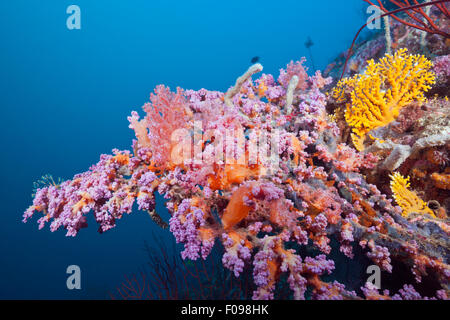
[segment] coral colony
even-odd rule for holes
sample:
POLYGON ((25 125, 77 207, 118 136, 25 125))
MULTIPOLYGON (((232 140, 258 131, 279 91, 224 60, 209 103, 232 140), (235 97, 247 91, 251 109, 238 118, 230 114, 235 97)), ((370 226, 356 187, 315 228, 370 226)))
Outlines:
MULTIPOLYGON (((414 45, 424 34, 394 20, 391 24, 393 54, 379 54, 384 42, 382 33, 355 49, 355 55, 349 62, 348 76, 337 83, 335 78, 323 76, 320 71, 309 77, 303 59, 289 64, 277 77, 263 73, 261 64, 252 65, 226 93, 202 89, 198 91, 178 89, 174 92, 162 85, 156 87, 143 107, 144 117, 133 111, 128 119, 136 136, 131 151, 113 150, 112 155, 101 155, 99 162, 70 180, 49 183, 36 190, 33 203, 24 214, 25 223, 35 212, 43 212, 38 221, 40 229, 49 221, 51 232, 64 227, 68 236, 74 236, 87 225, 86 215, 92 211, 102 233, 113 228, 124 213, 131 214, 134 203, 162 227, 169 227, 177 243, 183 244, 182 259, 206 259, 214 246, 224 246, 222 265, 238 277, 246 270, 251 270, 255 287, 253 299, 275 299, 279 281, 286 281, 294 299, 447 299, 449 294, 450 267, 448 263, 449 249, 450 170, 449 165, 450 131, 450 105, 447 98, 450 69, 449 43, 435 34, 427 34, 427 58, 420 53, 420 45, 414 45), (371 265, 378 266, 391 282, 380 287, 364 280, 360 287, 330 279, 338 265, 365 260, 371 265), (167 224, 155 210, 155 193, 163 194, 171 217, 167 224)), ((431 10, 428 14, 436 20, 436 29, 443 30, 438 18, 442 13, 431 10)), ((326 74, 332 74, 342 61, 329 67, 326 74)))

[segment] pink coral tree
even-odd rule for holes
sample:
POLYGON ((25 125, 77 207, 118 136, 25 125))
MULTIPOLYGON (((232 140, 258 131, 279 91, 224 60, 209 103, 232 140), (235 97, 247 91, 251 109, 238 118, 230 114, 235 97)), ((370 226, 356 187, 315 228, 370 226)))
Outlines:
POLYGON ((178 88, 176 93, 171 92, 169 88, 159 84, 150 96, 150 103, 146 103, 143 108, 146 113, 145 119, 139 120, 138 112, 132 112, 132 116, 127 119, 130 121, 130 128, 135 131, 138 142, 138 148, 141 149, 141 154, 149 153, 148 155, 157 166, 164 166, 170 163, 170 158, 173 145, 172 134, 178 129, 186 127, 188 123, 189 117, 193 114, 188 107, 186 99, 182 89, 178 88))

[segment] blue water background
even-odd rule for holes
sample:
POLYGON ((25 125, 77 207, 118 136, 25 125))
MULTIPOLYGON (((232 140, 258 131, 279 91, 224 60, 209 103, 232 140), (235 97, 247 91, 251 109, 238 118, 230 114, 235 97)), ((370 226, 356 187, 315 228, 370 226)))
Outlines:
MULTIPOLYGON (((66 238, 64 230, 52 233, 48 229, 38 230, 35 218, 27 224, 21 223, 23 211, 31 204, 32 183, 45 173, 67 179, 96 163, 101 153, 110 153, 113 148, 129 149, 134 134, 128 127, 127 117, 133 110, 140 111, 155 86, 161 83, 175 88, 226 90, 249 65, 252 56, 260 56, 265 72, 275 74, 290 61, 309 55, 304 45, 309 35, 314 42, 312 51, 317 69, 322 69, 340 53, 348 48, 355 33, 365 20, 362 0, 333 1, 329 0, 315 1, 286 0, 280 1, 225 1, 195 0, 187 1, 135 0, 131 1, 79 0, 66 1, 60 0, 31 1, 0 1, 0 102, 1 110, 0 205, 0 299, 51 299, 108 298, 107 294, 128 274, 135 272, 147 262, 142 246, 156 227, 145 213, 137 211, 119 221, 116 228, 104 234, 98 234, 96 222, 89 216, 89 228, 82 230, 76 238, 66 238), (82 290, 66 289, 66 267, 72 264, 80 265, 82 273, 82 290), (68 30, 66 26, 66 9, 71 3, 81 7, 82 30, 68 30)), ((168 234, 166 241, 175 241, 168 234)))

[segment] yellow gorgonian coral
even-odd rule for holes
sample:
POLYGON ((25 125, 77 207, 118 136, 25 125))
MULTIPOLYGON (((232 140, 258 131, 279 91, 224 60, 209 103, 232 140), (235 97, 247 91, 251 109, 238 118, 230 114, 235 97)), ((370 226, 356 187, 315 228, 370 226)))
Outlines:
POLYGON ((409 216, 411 213, 416 212, 414 213, 428 214, 435 217, 433 212, 422 199, 419 198, 415 192, 408 189, 410 186, 409 177, 405 178, 399 173, 397 172, 390 176, 391 180, 390 185, 391 191, 393 192, 393 196, 398 205, 402 208, 402 215, 405 217, 409 216))
POLYGON ((372 60, 368 61, 367 70, 362 74, 340 81, 334 91, 334 97, 339 102, 344 102, 346 88, 351 90, 350 94, 351 102, 346 104, 345 119, 353 132, 352 141, 359 141, 354 145, 359 149, 363 148, 362 142, 367 133, 374 129, 388 124, 397 118, 401 109, 413 101, 425 101, 424 92, 428 91, 435 82, 435 74, 428 70, 433 66, 432 62, 422 55, 411 55, 407 53, 407 49, 401 49, 393 55, 388 54, 377 63, 372 60))
POLYGON ((328 114, 328 118, 330 122, 337 122, 337 117, 335 113, 331 114, 328 114))
POLYGON ((339 103, 342 103, 346 101, 346 92, 353 89, 356 82, 357 76, 355 75, 354 77, 350 78, 345 78, 339 81, 336 86, 333 90, 333 94, 332 95, 335 100, 339 103))

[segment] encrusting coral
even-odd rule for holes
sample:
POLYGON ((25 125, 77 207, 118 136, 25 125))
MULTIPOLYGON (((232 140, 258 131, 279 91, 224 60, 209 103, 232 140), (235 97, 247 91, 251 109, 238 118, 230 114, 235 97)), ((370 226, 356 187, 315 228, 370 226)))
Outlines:
MULTIPOLYGON (((363 173, 378 169, 380 155, 356 150, 341 140, 341 129, 327 111, 328 96, 321 91, 332 81, 319 72, 308 78, 302 60, 281 71, 277 82, 272 75, 262 74, 256 81, 251 78, 263 69, 261 65, 253 65, 226 94, 202 89, 197 91, 178 89, 175 93, 159 85, 144 108, 146 115, 142 120, 135 111, 129 119, 131 127, 137 134, 132 146, 133 152, 114 150, 112 155, 102 155, 99 162, 88 170, 56 185, 47 185, 37 190, 32 204, 23 215, 25 223, 36 211, 44 214, 38 221, 40 229, 49 221, 51 232, 64 227, 68 236, 75 236, 87 223, 86 215, 92 210, 102 232, 113 228, 124 213, 131 213, 135 201, 139 210, 147 211, 161 227, 166 223, 155 211, 155 193, 163 194, 170 214, 169 227, 177 242, 183 244, 182 259, 206 259, 214 246, 220 242, 224 249, 222 264, 238 278, 246 268, 252 268, 255 289, 253 299, 277 299, 277 286, 282 280, 287 282, 295 299, 403 299, 428 297, 446 299, 449 293, 450 267, 447 260, 449 253, 449 224, 445 217, 437 218, 421 199, 409 189, 409 182, 396 172, 393 176, 392 189, 398 208, 376 185, 368 183, 363 173), (364 279, 355 283, 328 279, 337 268, 350 263, 353 258, 363 262, 363 268, 375 263, 386 274, 395 274, 402 287, 383 283, 383 293, 364 279), (422 291, 416 284, 425 284, 429 291, 422 291), (392 296, 387 289, 399 291, 392 296)), ((422 100, 434 79, 429 61, 422 56, 410 55, 402 49, 392 56, 386 56, 380 63, 370 62, 366 72, 346 81, 340 87, 344 96, 350 91, 351 103, 347 102, 346 120, 358 137, 364 137, 372 130, 388 124, 396 119, 403 108, 414 100, 422 100)), ((448 173, 438 172, 432 176, 438 188, 446 184, 448 173)))

